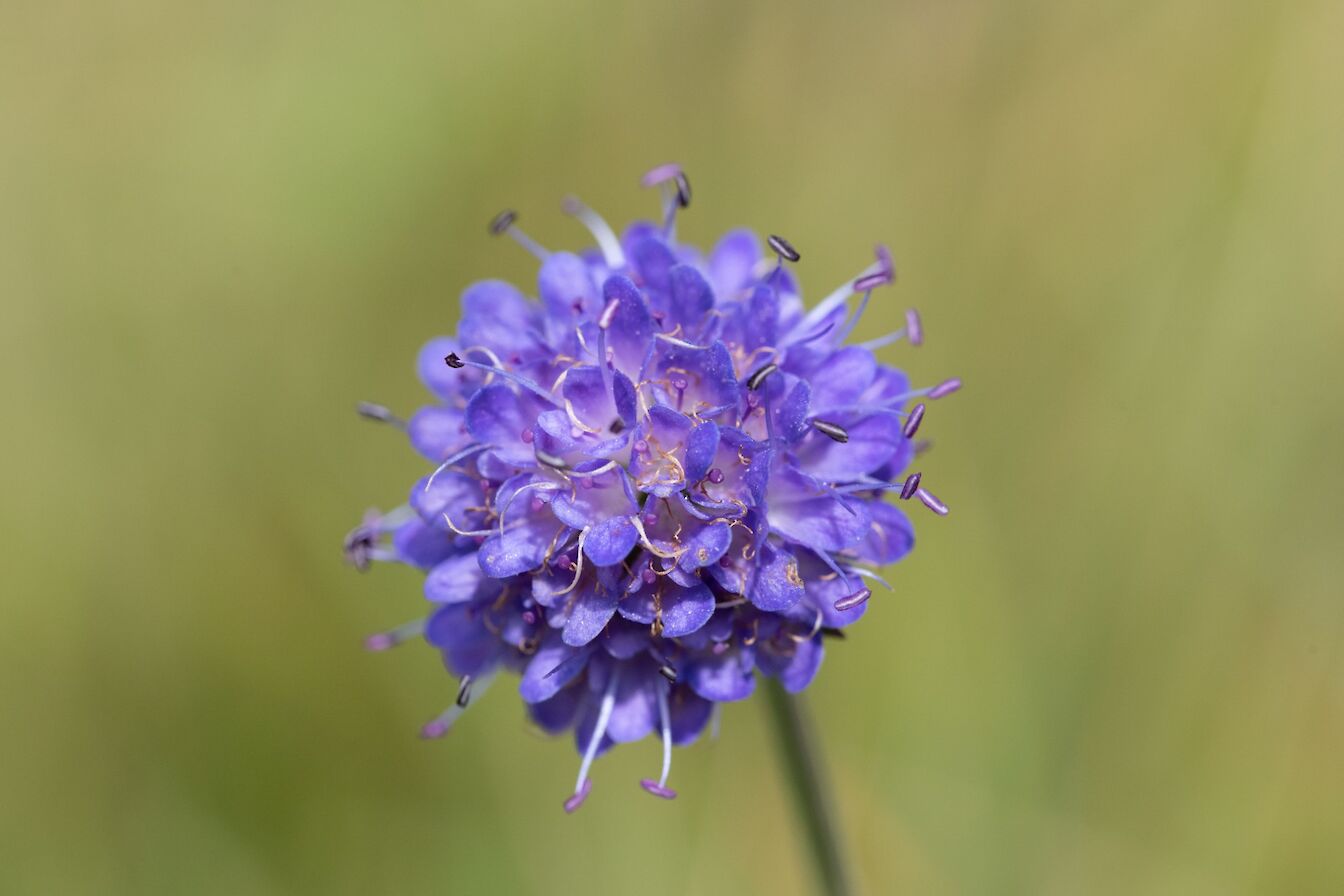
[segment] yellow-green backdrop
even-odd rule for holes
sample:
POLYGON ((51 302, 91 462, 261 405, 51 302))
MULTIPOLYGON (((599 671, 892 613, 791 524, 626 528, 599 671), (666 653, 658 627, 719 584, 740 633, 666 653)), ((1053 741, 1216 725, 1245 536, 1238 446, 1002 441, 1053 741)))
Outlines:
POLYGON ((759 701, 727 708, 721 737, 678 754, 671 805, 642 795, 634 781, 657 767, 652 740, 601 761, 595 794, 578 816, 560 813, 577 761, 570 744, 533 733, 509 687, 498 687, 441 743, 413 735, 455 692, 429 649, 366 655, 360 636, 419 610, 418 577, 382 567, 362 578, 341 564, 339 540, 368 504, 393 505, 423 468, 395 434, 356 420, 352 403, 375 398, 405 413, 421 398, 411 362, 421 340, 454 327, 459 289, 484 275, 531 281, 530 260, 483 225, 511 205, 540 241, 574 247, 584 235, 557 205, 572 190, 617 222, 650 213, 654 200, 635 183, 644 167, 675 158, 692 174, 696 198, 681 231, 698 242, 739 224, 785 234, 805 252, 799 275, 813 299, 865 263, 877 238, 895 247, 902 276, 862 323, 867 336, 887 330, 909 304, 923 310, 928 345, 886 354, 925 382, 957 372, 968 388, 933 409, 924 429, 938 444, 922 468, 954 512, 917 515, 919 546, 811 689, 859 878, 869 893, 1338 893, 1344 891, 1344 606, 1341 602, 1344 284, 1344 7, 1335 2, 678 2, 209 2, 12 0, 0 6, 0 611, 0 891, 19 893, 802 893, 811 888, 759 701))

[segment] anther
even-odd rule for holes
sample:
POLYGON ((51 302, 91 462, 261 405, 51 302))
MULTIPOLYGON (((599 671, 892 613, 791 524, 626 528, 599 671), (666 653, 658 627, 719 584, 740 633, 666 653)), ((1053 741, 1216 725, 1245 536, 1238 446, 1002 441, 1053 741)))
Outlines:
POLYGON ((778 365, 772 362, 758 369, 748 379, 746 384, 749 390, 755 391, 760 388, 766 379, 772 374, 778 370, 778 365))
POLYGON ((566 463, 563 459, 550 454, 539 449, 534 451, 537 460, 547 466, 557 469, 566 469, 566 463))
POLYGON ((667 800, 674 799, 677 795, 676 791, 666 787, 651 779, 642 779, 640 782, 642 788, 651 794, 667 800))
POLYGON ((915 435, 925 415, 925 404, 919 403, 911 411, 905 423, 902 431, 905 438, 910 439, 915 435))
POLYGON ((962 383, 959 378, 951 378, 940 383, 929 391, 928 396, 930 399, 935 400, 946 396, 952 394, 961 388, 962 383))
POLYGON ((879 272, 858 278, 853 284, 853 289, 857 292, 863 292, 886 284, 890 282, 885 274, 879 272))
POLYGON ((719 484, 723 482, 725 477, 722 469, 716 467, 709 470, 707 477, 710 482, 715 484, 719 484))
POLYGON ((674 685, 677 683, 678 679, 677 671, 670 665, 664 664, 658 670, 661 675, 669 682, 674 685))
POLYGON ((667 163, 655 167, 644 174, 641 178, 640 183, 642 187, 649 188, 676 178, 681 174, 681 166, 675 163, 667 163))
POLYGON ((912 346, 922 346, 923 340, 922 323, 918 311, 913 308, 907 310, 905 314, 906 320, 906 332, 907 338, 912 346))
POLYGON ((646 584, 654 584, 657 580, 657 573, 650 567, 645 567, 641 574, 641 580, 646 584))
POLYGON ((812 425, 815 429, 838 443, 847 443, 849 439, 848 432, 841 426, 832 422, 819 419, 813 419, 812 425))
POLYGON ((795 263, 799 261, 801 257, 799 252, 795 249, 789 241, 782 237, 777 235, 772 234, 767 237, 767 242, 770 248, 783 260, 795 263))
POLYGON ((463 708, 467 706, 470 700, 470 696, 472 681, 472 677, 466 674, 461 680, 456 699, 456 705, 463 708))
POLYGON ((868 588, 861 587, 859 590, 834 602, 834 608, 838 611, 845 611, 861 605, 867 601, 871 596, 871 592, 868 588))
POLYGON ((674 179, 677 193, 676 194, 677 204, 682 208, 687 208, 691 200, 691 188, 687 177, 684 172, 678 172, 674 179))
POLYGON ((384 406, 369 402, 359 402, 356 407, 357 413, 362 417, 371 421, 390 424, 399 427, 405 427, 405 422, 384 406))
POLYGON ((454 352, 448 354, 444 360, 448 367, 455 369, 461 369, 466 366, 465 362, 454 352))
POLYGON ((572 558, 567 554, 562 554, 556 558, 554 565, 565 572, 573 568, 574 564, 572 558))
POLYGON ((843 629, 831 627, 822 627, 820 631, 823 637, 843 640, 847 637, 843 629))
POLYGON ((903 500, 909 500, 915 493, 919 486, 922 476, 921 472, 914 472, 907 477, 900 492, 900 498, 903 500))
POLYGON ((571 814, 577 810, 583 803, 589 794, 592 788, 592 784, 591 779, 585 779, 576 792, 565 800, 563 804, 564 810, 567 814, 571 814))
POLYGON ((917 490, 916 494, 923 504, 938 515, 946 515, 950 512, 948 506, 941 502, 936 496, 921 488, 917 490))
POLYGON ((505 234, 515 222, 517 218, 516 212, 512 210, 504 210, 492 219, 489 225, 489 232, 493 235, 497 236, 505 234))
POLYGON ((525 444, 533 444, 535 437, 535 432, 530 426, 521 430, 520 437, 521 441, 525 444))

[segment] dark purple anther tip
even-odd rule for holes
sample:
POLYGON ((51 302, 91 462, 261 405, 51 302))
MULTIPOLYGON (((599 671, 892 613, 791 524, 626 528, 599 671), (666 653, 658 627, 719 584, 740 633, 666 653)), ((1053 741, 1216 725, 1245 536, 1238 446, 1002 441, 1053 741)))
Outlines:
POLYGON ((504 210, 492 219, 489 225, 489 231, 491 235, 499 236, 508 231, 511 226, 515 223, 517 216, 516 212, 512 210, 504 210))
POLYGON ((912 308, 907 310, 905 314, 906 320, 906 329, 907 337, 912 346, 918 347, 923 344, 923 335, 921 319, 917 310, 912 308))
POLYGON ((564 801, 564 809, 567 814, 571 814, 581 806, 589 794, 592 788, 591 779, 585 779, 579 790, 564 801))
POLYGON ((676 197, 678 205, 682 208, 688 207, 691 200, 691 188, 687 177, 684 172, 679 172, 674 179, 677 192, 676 197))
POLYGON ((789 241, 782 237, 777 235, 772 234, 767 237, 767 242, 772 251, 776 253, 781 259, 796 263, 801 259, 800 254, 792 245, 789 241))
POLYGON ((444 360, 448 367, 455 369, 463 369, 466 365, 456 353, 449 353, 444 360))
POLYGON ((648 451, 649 445, 644 439, 637 439, 634 443, 633 447, 636 452, 641 453, 648 451))
POLYGON ((397 644, 393 636, 387 633, 378 633, 369 636, 365 639, 364 644, 365 649, 376 652, 388 650, 397 644))
POLYGON ((652 168, 641 177, 640 183, 642 187, 649 188, 678 177, 681 173, 681 166, 675 163, 667 163, 652 168))
POLYGON ((861 605, 867 601, 871 596, 871 592, 868 588, 861 587, 859 590, 852 594, 835 601, 833 606, 838 611, 846 611, 861 605))
POLYGON ((940 383, 930 390, 928 397, 934 400, 941 398, 954 393, 961 388, 963 382, 958 378, 951 378, 940 383))
POLYGON ((913 408, 908 417, 903 428, 903 435, 908 439, 913 438, 919 427, 925 414, 925 405, 921 402, 913 408))
POLYGON ((909 500, 915 493, 919 486, 922 476, 921 472, 914 472, 907 477, 900 492, 900 498, 903 500, 909 500))
POLYGON ((562 570, 570 570, 574 565, 573 561, 568 554, 561 554, 555 561, 555 566, 562 570))
POLYGON ((726 642, 716 642, 711 649, 715 655, 721 655, 729 650, 729 644, 726 642))
POLYGON ((847 443, 849 439, 848 432, 838 424, 819 419, 814 419, 811 424, 815 429, 838 443, 847 443))
POLYGON ((716 467, 709 470, 707 477, 710 482, 714 484, 721 484, 724 480, 725 477, 722 469, 716 467))
POLYGON ((767 378, 772 374, 778 370, 778 365, 772 362, 763 366, 750 375, 746 382, 748 389, 752 391, 758 390, 767 378))
POLYGON ((890 282, 886 275, 882 272, 878 272, 858 278, 854 281, 853 286, 854 291, 859 292, 864 292, 884 285, 890 282))
POLYGON ((535 436, 534 430, 530 427, 523 430, 520 434, 521 441, 525 444, 532 444, 534 440, 535 436))
POLYGON ((935 496, 924 489, 920 488, 916 493, 923 504, 938 515, 947 515, 949 512, 949 508, 935 496))
POLYGON ((660 784, 656 781, 651 779, 642 779, 640 782, 641 787, 649 793, 664 799, 670 800, 676 798, 677 792, 660 784))
POLYGON ((657 513, 653 512, 646 512, 643 516, 643 523, 648 526, 653 526, 658 523, 659 517, 657 513))
POLYGON ((641 574, 642 581, 646 584, 654 584, 657 580, 657 573, 650 567, 645 567, 641 574))
POLYGON ((420 736, 425 739, 436 739, 441 738, 449 731, 449 725, 439 719, 435 719, 425 724, 421 729, 420 736))
POLYGON ((538 617, 535 611, 531 610, 525 610, 521 615, 521 617, 526 624, 533 625, 537 622, 538 617))

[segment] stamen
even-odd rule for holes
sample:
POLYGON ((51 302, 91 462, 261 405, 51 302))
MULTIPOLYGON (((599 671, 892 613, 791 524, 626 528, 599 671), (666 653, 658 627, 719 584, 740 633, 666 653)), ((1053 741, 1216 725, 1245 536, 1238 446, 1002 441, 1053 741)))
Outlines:
POLYGON ((368 636, 364 642, 365 649, 374 652, 381 652, 392 648, 419 636, 424 632, 426 620, 422 618, 410 621, 387 631, 368 636))
POLYGON ((939 399, 946 396, 954 393, 961 388, 962 383, 959 378, 953 378, 944 381, 931 389, 928 393, 928 397, 933 400, 939 399))
POLYGON ((550 253, 516 227, 517 213, 512 210, 505 210, 493 218, 489 226, 489 232, 495 236, 507 234, 526 250, 542 261, 548 258, 550 253))
POLYGON ((716 467, 710 469, 707 475, 707 479, 714 484, 720 484, 725 480, 725 475, 721 468, 716 467))
POLYGON ((575 197, 570 196, 563 199, 562 208, 565 213, 578 219, 590 232, 599 246, 608 267, 613 271, 622 269, 627 265, 620 242, 613 230, 602 217, 575 197))
POLYGON ((677 683, 678 677, 677 671, 672 666, 667 664, 663 664, 658 671, 668 682, 674 685, 677 683))
POLYGON ((901 500, 908 500, 917 492, 922 477, 922 473, 917 471, 909 475, 904 482, 900 494, 901 500))
POLYGON ((667 163, 655 167, 646 172, 641 178, 640 183, 643 188, 649 188, 674 179, 681 173, 681 166, 675 163, 667 163))
POLYGON ((924 489, 921 488, 916 491, 917 496, 923 504, 938 515, 947 515, 949 512, 949 508, 935 496, 924 489))
POLYGON ((599 710, 598 718, 584 755, 577 778, 573 795, 564 802, 565 812, 571 813, 578 809, 586 798, 591 789, 591 783, 588 778, 589 771, 607 727, 614 707, 616 691, 622 669, 618 664, 612 667, 599 710))
POLYGON ((472 676, 465 674, 461 680, 456 699, 456 705, 463 708, 467 706, 470 700, 472 681, 472 676))
POLYGON ((641 780, 641 785, 647 792, 664 799, 672 799, 676 797, 676 792, 666 787, 666 782, 670 773, 672 750, 672 737, 670 723, 670 716, 667 703, 666 689, 658 686, 657 691, 663 746, 663 763, 660 778, 657 782, 650 779, 641 780))
POLYGON ((845 611, 861 605, 867 601, 871 596, 871 591, 865 587, 861 587, 859 590, 834 602, 834 608, 838 611, 845 611))
POLYGON ((925 404, 919 403, 911 411, 903 427, 903 435, 908 439, 913 438, 917 431, 921 423, 925 413, 925 404))
POLYGON ((359 402, 356 407, 357 413, 364 418, 376 422, 389 424, 399 429, 405 430, 406 422, 397 416, 385 406, 369 402, 359 402))
POLYGON ((906 330, 911 345, 917 347, 923 344, 923 340, 922 323, 918 311, 913 308, 906 310, 906 330))
POLYGON ((450 368, 459 369, 468 366, 495 374, 512 381, 532 392, 543 400, 556 407, 561 407, 561 403, 549 392, 530 380, 497 364, 493 365, 462 358, 455 353, 451 353, 445 357, 445 362, 450 368))
POLYGON ((677 203, 682 208, 688 208, 691 201, 691 189, 689 181, 684 172, 679 172, 674 179, 677 203))
POLYGON ((746 383, 748 389, 753 391, 758 390, 767 378, 778 370, 778 365, 772 362, 765 365, 750 375, 746 383))
POLYGON ((839 425, 831 422, 819 419, 812 419, 812 426, 818 431, 839 443, 847 443, 849 439, 849 435, 845 429, 839 425))
POLYGON ((768 246, 782 261, 786 260, 792 263, 798 262, 801 258, 800 254, 792 245, 789 241, 778 235, 770 234, 767 239, 768 246))
MULTIPOLYGON (((425 739, 438 739, 447 734, 453 723, 466 711, 467 703, 462 700, 461 691, 459 691, 458 700, 444 711, 421 728, 420 736, 425 739)), ((464 677, 464 683, 471 682, 478 700, 483 696, 496 675, 496 671, 491 671, 473 680, 468 676, 464 677)))

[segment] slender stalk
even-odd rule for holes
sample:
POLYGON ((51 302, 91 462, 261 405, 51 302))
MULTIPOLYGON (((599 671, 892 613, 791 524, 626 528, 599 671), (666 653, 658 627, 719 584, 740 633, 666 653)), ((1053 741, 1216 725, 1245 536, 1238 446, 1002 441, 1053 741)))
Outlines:
POLYGON ((787 692, 772 678, 768 683, 768 705, 784 768, 806 836, 823 891, 831 896, 849 896, 854 892, 843 858, 840 833, 829 795, 829 790, 814 730, 801 699, 787 692))

